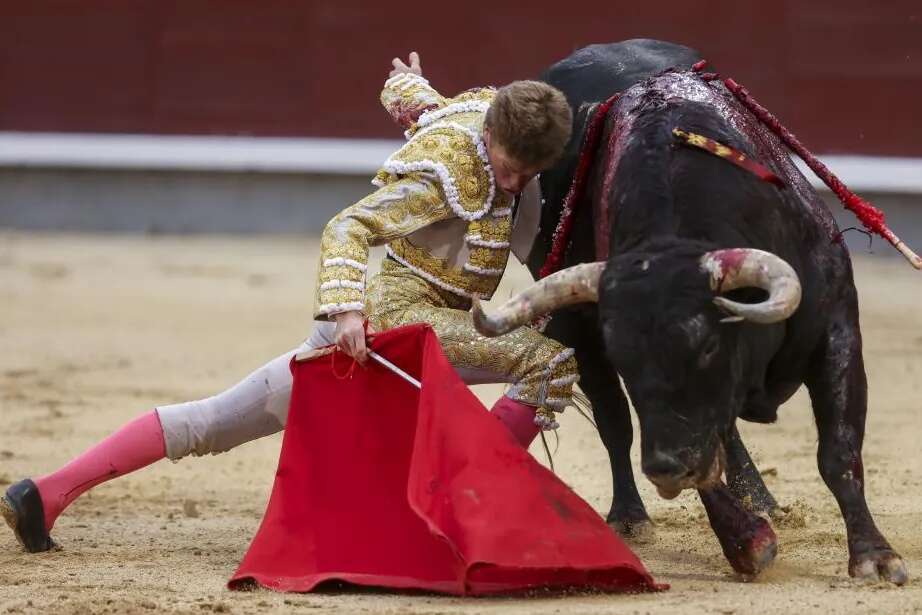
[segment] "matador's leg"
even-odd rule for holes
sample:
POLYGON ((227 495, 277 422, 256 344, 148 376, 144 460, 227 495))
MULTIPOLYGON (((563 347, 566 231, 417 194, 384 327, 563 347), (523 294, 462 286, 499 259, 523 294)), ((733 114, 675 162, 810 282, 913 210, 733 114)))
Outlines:
MULTIPOLYGON (((554 414, 572 404, 573 385, 578 379, 573 351, 526 326, 498 338, 487 338, 477 332, 470 313, 460 307, 449 306, 450 299, 422 279, 400 268, 388 266, 369 284, 367 299, 371 324, 378 329, 386 329, 419 322, 430 324, 438 337, 445 355, 467 383, 504 382, 513 385, 504 397, 511 403, 529 407, 535 424, 544 428, 556 428, 554 414)), ((500 418, 512 407, 502 399, 494 409, 500 418)), ((528 441, 538 433, 534 429, 528 441)))
POLYGON ((31 552, 46 551, 53 545, 49 534, 58 516, 81 494, 102 483, 143 468, 166 457, 175 460, 190 454, 199 455, 220 453, 252 440, 280 431, 286 422, 292 381, 289 363, 296 351, 330 344, 332 340, 332 324, 320 323, 307 343, 270 361, 224 392, 204 399, 159 407, 134 419, 56 471, 33 480, 25 479, 11 486, 0 500, 0 512, 25 548, 31 552))

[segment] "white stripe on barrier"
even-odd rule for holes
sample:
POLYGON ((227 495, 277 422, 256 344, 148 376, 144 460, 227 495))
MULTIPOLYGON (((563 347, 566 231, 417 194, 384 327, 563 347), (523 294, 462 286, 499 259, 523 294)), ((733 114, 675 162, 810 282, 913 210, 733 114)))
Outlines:
MULTIPOLYGON (((401 139, 278 138, 270 137, 202 136, 6 132, 0 131, 0 167, 121 169, 244 172, 297 172, 348 175, 373 175, 390 155, 406 143, 401 139)), ((922 158, 849 155, 826 155, 819 159, 855 192, 922 193, 922 158)), ((815 187, 826 188, 796 157, 795 163, 815 187)))

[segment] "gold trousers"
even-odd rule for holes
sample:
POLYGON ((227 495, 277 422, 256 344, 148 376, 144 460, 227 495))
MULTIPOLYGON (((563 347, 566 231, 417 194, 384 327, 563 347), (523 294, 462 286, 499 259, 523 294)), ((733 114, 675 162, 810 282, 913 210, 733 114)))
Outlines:
POLYGON ((578 379, 577 366, 572 351, 530 327, 521 327, 503 336, 490 339, 476 332, 470 312, 470 300, 441 289, 392 259, 384 259, 381 271, 369 281, 366 296, 366 307, 370 323, 379 331, 413 323, 426 323, 432 326, 449 361, 471 383, 507 382, 513 385, 506 395, 515 400, 537 407, 539 419, 544 427, 555 427, 554 412, 559 412, 572 403, 572 387, 578 379))

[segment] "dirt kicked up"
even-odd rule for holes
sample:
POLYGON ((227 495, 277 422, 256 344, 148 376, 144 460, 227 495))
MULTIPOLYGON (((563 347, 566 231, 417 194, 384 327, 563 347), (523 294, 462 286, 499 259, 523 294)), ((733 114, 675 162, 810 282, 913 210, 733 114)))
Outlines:
MULTIPOLYGON (((359 613, 724 613, 922 613, 922 314, 922 277, 900 260, 855 256, 870 393, 865 459, 868 499, 880 527, 909 565, 911 580, 904 588, 854 582, 848 578, 844 527, 835 502, 818 475, 815 462, 816 434, 806 393, 802 391, 782 409, 776 426, 741 425, 743 436, 787 516, 775 524, 780 550, 774 567, 753 583, 736 578, 725 561, 695 494, 687 493, 672 501, 661 501, 648 481, 637 479, 657 528, 652 541, 632 546, 658 580, 673 585, 668 593, 640 595, 543 595, 512 599, 467 599, 354 591, 304 595, 226 591, 225 586, 259 523, 273 479, 280 441, 277 435, 218 456, 162 463, 102 486, 81 498, 59 519, 53 533, 64 549, 38 555, 25 555, 7 528, 0 523, 0 613, 241 613, 322 612, 359 613)), ((21 477, 49 472, 136 415, 161 404, 203 397, 226 388, 265 361, 298 344, 311 330, 310 305, 317 251, 314 238, 165 238, 41 235, 0 233, 0 490, 21 477)), ((564 414, 556 463, 559 475, 600 512, 607 511, 611 492, 607 456, 591 426, 577 414, 564 414)), ((496 296, 501 300, 528 281, 523 269, 515 267, 496 296)), ((477 390, 490 403, 501 391, 487 386, 477 390)))

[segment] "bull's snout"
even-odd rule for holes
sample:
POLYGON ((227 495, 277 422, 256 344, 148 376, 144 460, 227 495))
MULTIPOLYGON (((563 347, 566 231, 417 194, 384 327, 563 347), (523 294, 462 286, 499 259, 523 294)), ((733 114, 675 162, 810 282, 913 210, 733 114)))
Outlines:
POLYGON ((696 471, 687 465, 674 455, 662 451, 656 450, 642 460, 642 469, 644 473, 655 486, 662 497, 669 499, 676 497, 683 489, 694 486, 696 471))

